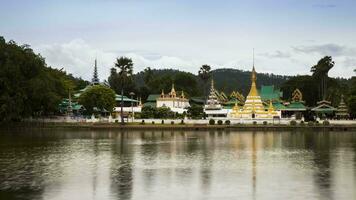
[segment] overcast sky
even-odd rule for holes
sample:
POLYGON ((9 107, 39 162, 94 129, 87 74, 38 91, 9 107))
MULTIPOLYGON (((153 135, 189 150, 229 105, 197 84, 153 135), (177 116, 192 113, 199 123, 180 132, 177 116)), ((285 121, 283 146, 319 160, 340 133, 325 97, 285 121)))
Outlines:
POLYGON ((156 68, 172 68, 197 73, 201 64, 210 64, 214 69, 225 67, 250 70, 252 65, 252 49, 255 48, 255 65, 257 71, 286 75, 308 74, 312 65, 325 55, 331 55, 337 64, 330 72, 331 76, 351 77, 356 66, 356 0, 248 0, 244 1, 234 0, 215 1, 207 0, 182 0, 178 1, 164 0, 60 0, 0 0, 0 34, 7 40, 12 39, 21 44, 30 44, 34 50, 46 58, 47 64, 62 69, 86 79, 91 79, 95 57, 97 57, 100 79, 106 79, 116 57, 127 56, 133 59, 135 73, 147 67, 156 68))

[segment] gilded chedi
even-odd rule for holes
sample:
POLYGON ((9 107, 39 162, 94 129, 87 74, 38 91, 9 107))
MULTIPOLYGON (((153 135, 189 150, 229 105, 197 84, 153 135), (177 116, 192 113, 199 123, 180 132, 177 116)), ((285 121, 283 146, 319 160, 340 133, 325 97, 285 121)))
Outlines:
POLYGON ((265 109, 260 96, 257 89, 256 84, 256 78, 257 80, 256 73, 254 65, 253 67, 251 77, 251 88, 249 93, 246 99, 244 106, 241 108, 236 104, 233 108, 230 116, 234 118, 249 119, 253 119, 257 118, 258 119, 271 119, 274 117, 280 117, 280 114, 276 111, 275 111, 271 101, 269 103, 268 109, 265 109))

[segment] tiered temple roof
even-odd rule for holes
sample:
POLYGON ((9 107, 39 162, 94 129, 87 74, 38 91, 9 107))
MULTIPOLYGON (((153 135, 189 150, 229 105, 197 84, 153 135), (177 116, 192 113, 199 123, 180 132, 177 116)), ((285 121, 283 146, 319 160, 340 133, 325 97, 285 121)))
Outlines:
POLYGON ((292 96, 292 103, 291 101, 289 105, 287 105, 286 110, 291 111, 306 111, 306 108, 304 104, 302 92, 297 88, 293 91, 292 96))
POLYGON ((341 100, 336 112, 336 116, 340 118, 348 118, 349 116, 348 109, 344 101, 344 97, 342 94, 341 99, 341 100))
POLYGON ((216 92, 215 88, 214 87, 214 81, 212 78, 211 82, 211 86, 208 98, 206 103, 204 107, 207 110, 218 110, 222 108, 217 95, 216 92))

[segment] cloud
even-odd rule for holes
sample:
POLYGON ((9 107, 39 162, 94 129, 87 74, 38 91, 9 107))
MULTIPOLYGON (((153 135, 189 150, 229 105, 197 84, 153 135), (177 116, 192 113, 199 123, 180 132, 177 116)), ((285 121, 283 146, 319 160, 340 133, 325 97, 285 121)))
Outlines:
POLYGON ((154 53, 142 51, 108 51, 97 49, 92 47, 82 39, 76 39, 69 42, 61 44, 41 45, 33 48, 37 51, 45 58, 48 65, 57 68, 63 68, 68 72, 85 79, 90 80, 93 72, 94 61, 96 57, 98 61, 98 71, 100 79, 103 80, 109 76, 110 68, 112 68, 117 57, 124 56, 131 58, 134 63, 134 72, 140 71, 147 67, 160 68, 172 68, 195 73, 195 72, 202 63, 198 61, 183 59, 178 57, 161 55, 154 53))
POLYGON ((277 50, 275 52, 271 53, 264 53, 259 55, 264 56, 270 58, 280 58, 278 59, 290 58, 291 56, 289 52, 284 52, 277 50))
POLYGON ((335 4, 314 4, 313 7, 320 8, 334 8, 338 6, 335 4))
POLYGON ((354 54, 355 50, 355 49, 347 47, 342 45, 335 44, 329 43, 331 44, 314 45, 304 46, 300 46, 292 47, 293 50, 298 53, 303 53, 308 54, 313 53, 317 53, 324 56, 326 55, 335 56, 342 56, 354 54))
MULTIPOLYGON (((68 72, 81 77, 87 80, 91 80, 95 57, 98 61, 98 72, 101 80, 107 79, 117 57, 124 56, 132 58, 134 65, 134 73, 138 72, 147 67, 158 69, 170 68, 190 72, 196 74, 202 64, 207 64, 211 65, 213 69, 222 68, 233 68, 237 69, 250 70, 252 65, 252 59, 238 55, 235 59, 218 59, 214 62, 207 62, 204 59, 196 60, 190 58, 168 55, 163 55, 159 53, 142 50, 129 50, 124 49, 118 50, 104 50, 90 45, 85 41, 81 39, 76 39, 65 43, 40 45, 33 47, 35 51, 40 53, 45 58, 48 65, 57 68, 63 68, 68 72)), ((356 61, 356 57, 352 54, 353 49, 340 45, 329 44, 325 45, 299 46, 293 48, 294 51, 286 52, 278 50, 271 53, 256 54, 255 63, 258 72, 266 72, 284 75, 308 74, 310 70, 310 66, 314 65, 317 61, 313 53, 336 56, 335 59, 336 65, 332 70, 331 75, 349 77, 353 75, 353 71, 356 61), (348 54, 345 56, 341 55, 348 54)), ((216 54, 216 59, 220 56, 216 54)))

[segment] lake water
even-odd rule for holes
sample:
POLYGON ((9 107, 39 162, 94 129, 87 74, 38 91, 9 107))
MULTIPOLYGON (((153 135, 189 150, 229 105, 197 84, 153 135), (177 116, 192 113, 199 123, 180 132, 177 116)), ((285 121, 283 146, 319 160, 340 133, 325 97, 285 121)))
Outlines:
POLYGON ((44 199, 48 200, 133 199, 158 200, 171 199, 286 199, 290 200, 295 199, 356 199, 356 133, 346 132, 334 132, 326 133, 304 132, 210 132, 130 131, 126 132, 112 131, 14 131, 0 133, 0 199, 44 199))

